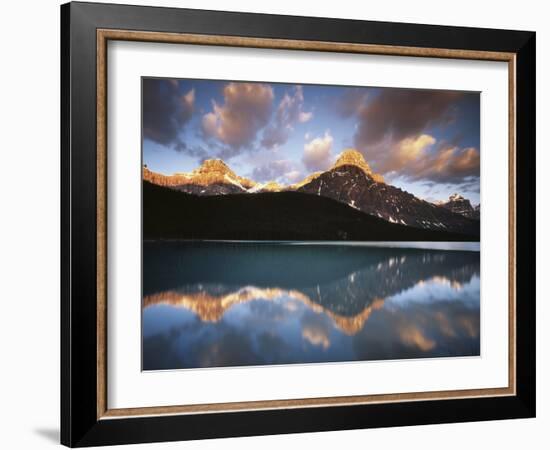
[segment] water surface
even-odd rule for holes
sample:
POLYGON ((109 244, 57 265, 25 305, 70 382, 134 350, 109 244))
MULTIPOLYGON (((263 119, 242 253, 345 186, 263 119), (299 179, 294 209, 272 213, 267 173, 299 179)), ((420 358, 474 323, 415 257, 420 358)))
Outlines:
POLYGON ((383 243, 372 245, 351 243, 144 242, 143 250, 143 315, 142 320, 143 370, 152 370, 255 365, 470 356, 479 355, 480 347, 480 265, 478 244, 439 244, 435 250, 428 245, 383 243))

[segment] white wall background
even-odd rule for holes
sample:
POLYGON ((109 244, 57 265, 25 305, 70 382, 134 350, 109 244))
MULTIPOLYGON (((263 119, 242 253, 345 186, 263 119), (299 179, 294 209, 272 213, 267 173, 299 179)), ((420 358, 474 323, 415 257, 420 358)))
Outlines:
MULTIPOLYGON (((57 445, 59 433, 59 216, 59 0, 28 0, 23 2, 5 2, 2 8, 0 90, 0 149, 2 153, 2 170, 0 176, 0 277, 2 289, 0 319, 0 447, 12 449, 39 449, 57 445)), ((538 187, 537 248, 537 303, 538 415, 536 419, 401 428, 216 440, 196 442, 143 445, 135 448, 238 449, 307 448, 364 447, 444 449, 484 448, 515 449, 527 446, 534 449, 548 448, 550 420, 550 389, 547 382, 550 376, 550 328, 544 326, 549 310, 550 289, 542 283, 550 267, 544 252, 550 250, 549 234, 542 229, 550 220, 548 199, 550 191, 544 175, 550 163, 550 140, 543 127, 550 119, 548 108, 550 69, 550 31, 545 3, 535 0, 488 2, 470 0, 454 3, 433 0, 368 2, 341 0, 334 2, 283 0, 260 2, 252 0, 231 0, 147 1, 133 0, 127 3, 270 13, 532 30, 537 31, 537 183, 538 187)))

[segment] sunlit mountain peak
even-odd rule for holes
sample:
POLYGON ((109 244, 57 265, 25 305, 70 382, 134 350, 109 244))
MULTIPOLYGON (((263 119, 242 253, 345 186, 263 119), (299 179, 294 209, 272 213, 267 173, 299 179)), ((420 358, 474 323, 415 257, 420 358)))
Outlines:
POLYGON ((206 173, 219 172, 235 176, 235 174, 230 168, 223 160, 219 159, 208 159, 203 161, 203 163, 196 169, 191 173, 196 174, 201 174, 206 173))
POLYGON ((453 193, 449 198, 449 201, 454 201, 465 200, 465 198, 461 195, 457 193, 453 193))
POLYGON ((357 150, 352 148, 348 148, 343 151, 339 156, 333 167, 333 169, 346 165, 352 165, 356 166, 360 168, 376 182, 383 183, 384 179, 382 175, 374 173, 362 154, 357 150))

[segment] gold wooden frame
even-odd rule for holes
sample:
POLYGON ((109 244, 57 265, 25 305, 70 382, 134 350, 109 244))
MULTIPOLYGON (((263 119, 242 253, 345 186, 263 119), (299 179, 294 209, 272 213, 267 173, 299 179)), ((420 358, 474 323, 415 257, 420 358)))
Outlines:
POLYGON ((97 355, 97 419, 112 419, 120 417, 229 412, 237 411, 351 405, 358 404, 505 396, 516 395, 516 242, 515 228, 516 218, 515 140, 516 118, 516 57, 515 53, 448 49, 326 42, 211 35, 186 34, 104 29, 97 29, 97 355), (107 176, 107 44, 109 40, 149 42, 296 50, 391 55, 395 56, 428 57, 499 61, 508 63, 509 83, 508 159, 509 183, 509 220, 508 227, 509 265, 508 328, 509 332, 508 353, 508 387, 496 388, 350 396, 222 403, 191 405, 156 406, 133 408, 109 409, 107 403, 107 288, 107 218, 107 176))

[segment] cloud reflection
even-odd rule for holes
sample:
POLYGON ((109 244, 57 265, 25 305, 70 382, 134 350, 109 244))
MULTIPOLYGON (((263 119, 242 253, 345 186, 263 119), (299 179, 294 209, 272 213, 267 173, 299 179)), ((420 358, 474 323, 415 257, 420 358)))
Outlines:
POLYGON ((320 346, 325 349, 330 348, 330 327, 326 320, 322 315, 316 314, 306 314, 301 318, 302 337, 312 345, 316 346, 320 346))

